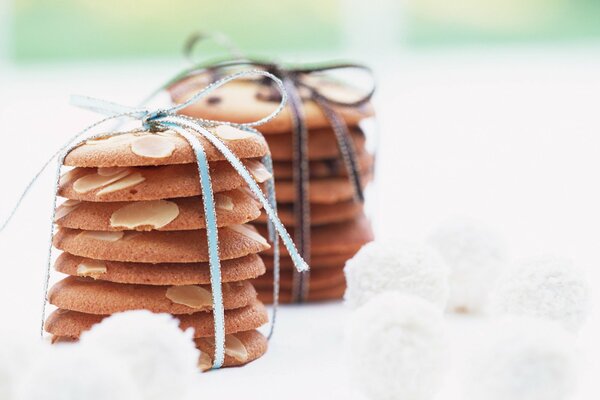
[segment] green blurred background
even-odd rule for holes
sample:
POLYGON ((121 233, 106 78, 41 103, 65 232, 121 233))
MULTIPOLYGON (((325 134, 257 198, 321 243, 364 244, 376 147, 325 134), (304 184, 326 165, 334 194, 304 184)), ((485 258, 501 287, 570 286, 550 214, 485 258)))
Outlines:
POLYGON ((249 52, 317 52, 343 49, 364 37, 371 43, 419 48, 508 43, 594 41, 600 39, 600 0, 409 0, 402 2, 391 0, 304 0, 300 1, 246 0, 152 0, 138 1, 114 0, 12 0, 8 8, 8 56, 15 61, 36 61, 111 58, 159 57, 176 55, 184 38, 193 30, 220 31, 230 36, 240 47, 249 52))

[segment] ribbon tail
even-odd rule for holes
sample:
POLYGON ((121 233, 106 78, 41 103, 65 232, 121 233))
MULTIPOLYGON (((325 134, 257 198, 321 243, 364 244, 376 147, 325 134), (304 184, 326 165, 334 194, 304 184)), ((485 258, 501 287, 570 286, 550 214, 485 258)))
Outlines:
POLYGON ((196 156, 198 167, 205 216, 209 256, 209 260, 211 284, 211 289, 213 300, 213 311, 215 342, 215 352, 214 356, 213 369, 218 369, 223 365, 225 354, 225 321, 222 288, 221 269, 218 246, 218 232, 214 199, 211 182, 209 166, 205 152, 198 138, 183 128, 175 124, 166 124, 168 125, 187 140, 192 147, 196 156))
POLYGON ((332 127, 337 140, 339 149, 349 177, 353 185, 356 201, 360 202, 364 202, 364 197, 359 170, 357 163, 356 151, 348 128, 345 122, 333 108, 321 97, 315 95, 315 100, 322 110, 329 121, 332 127))
MULTIPOLYGON (((305 260, 310 264, 311 254, 311 246, 309 186, 308 141, 308 130, 305 123, 302 101, 294 82, 289 76, 284 76, 283 82, 288 94, 292 120, 293 134, 293 178, 295 189, 294 215, 295 221, 295 240, 300 252, 305 260)), ((292 293, 292 301, 297 302, 305 302, 308 297, 310 280, 309 273, 301 273, 294 270, 292 293)))

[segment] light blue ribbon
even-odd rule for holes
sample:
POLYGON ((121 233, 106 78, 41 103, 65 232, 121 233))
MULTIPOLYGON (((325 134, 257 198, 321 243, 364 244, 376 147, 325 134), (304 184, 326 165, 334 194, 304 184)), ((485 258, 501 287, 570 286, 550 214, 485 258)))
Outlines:
MULTIPOLYGON (((268 337, 272 336, 275 323, 279 291, 279 250, 278 246, 280 237, 298 271, 306 271, 310 268, 299 255, 293 242, 277 215, 273 175, 266 181, 267 197, 262 191, 244 165, 230 149, 206 127, 228 125, 260 135, 254 128, 275 118, 285 106, 287 98, 282 82, 272 74, 259 70, 251 70, 236 73, 214 82, 198 92, 186 102, 166 109, 152 110, 133 108, 106 101, 81 96, 73 97, 72 104, 107 116, 84 129, 74 136, 50 158, 27 186, 16 205, 0 228, 0 232, 4 229, 15 214, 24 198, 41 174, 54 158, 58 157, 55 179, 49 246, 44 289, 41 333, 43 329, 51 264, 52 238, 54 231, 54 224, 57 195, 60 177, 60 170, 65 158, 70 151, 88 140, 100 137, 121 135, 130 132, 118 132, 90 134, 91 130, 109 121, 124 118, 140 120, 144 129, 151 130, 172 129, 188 141, 194 152, 198 167, 206 225, 214 321, 215 349, 213 368, 221 368, 225 355, 225 325, 216 215, 208 161, 202 144, 192 132, 199 134, 216 147, 244 180, 263 207, 268 217, 269 238, 274 245, 274 292, 273 313, 268 337), (274 81, 282 95, 282 101, 273 113, 257 121, 242 124, 181 116, 177 112, 196 102, 221 86, 233 80, 253 75, 264 76, 274 81)), ((262 158, 265 166, 272 175, 272 161, 269 154, 262 158)))

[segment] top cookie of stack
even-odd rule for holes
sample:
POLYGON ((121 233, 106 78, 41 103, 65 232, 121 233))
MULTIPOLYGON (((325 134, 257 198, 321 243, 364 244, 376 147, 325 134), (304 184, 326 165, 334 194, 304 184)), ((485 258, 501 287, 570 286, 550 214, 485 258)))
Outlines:
MULTIPOLYGON (((112 313, 136 309, 147 309, 153 312, 171 313, 180 319, 182 328, 194 327, 197 347, 203 352, 200 362, 203 368, 211 367, 214 350, 214 335, 206 227, 196 158, 187 141, 172 131, 157 132, 138 131, 91 140, 72 150, 65 159, 65 165, 75 167, 61 177, 58 194, 67 200, 57 208, 55 221, 59 228, 53 240, 54 246, 63 251, 55 263, 56 270, 69 276, 53 286, 49 293, 49 302, 59 308, 46 321, 45 329, 57 340, 77 340, 82 332, 112 313)), ((249 280, 265 273, 264 263, 257 254, 270 247, 266 239, 247 223, 260 216, 261 206, 248 191, 243 180, 213 145, 198 135, 208 158, 217 217, 226 336, 225 366, 241 365, 260 357, 267 349, 266 339, 255 329, 267 322, 267 313, 249 280)), ((224 125, 210 129, 240 158, 257 181, 263 182, 271 176, 258 159, 268 153, 268 146, 260 135, 224 125)))
MULTIPOLYGON (((309 198, 311 210, 311 238, 312 247, 309 300, 324 300, 341 298, 345 290, 344 265, 363 245, 373 239, 370 223, 363 214, 363 205, 354 200, 355 190, 346 170, 331 123, 320 107, 311 97, 304 86, 298 87, 303 104, 304 122, 308 129, 309 198)), ((274 110, 280 99, 273 87, 256 80, 239 80, 223 86, 201 101, 185 108, 181 112, 192 117, 240 122, 254 121, 274 110)), ((289 104, 278 116, 260 128, 268 143, 274 163, 279 217, 286 226, 293 227, 295 223, 294 212, 294 202, 296 198, 293 164, 293 126, 289 104)), ((357 107, 333 107, 348 127, 355 150, 359 175, 363 186, 371 179, 374 160, 372 155, 367 151, 365 134, 359 126, 360 122, 374 116, 374 109, 369 101, 357 107)), ((310 80, 309 84, 330 99, 350 103, 365 95, 358 90, 340 82, 321 77, 306 75, 302 79, 310 80)), ((210 75, 202 73, 188 77, 169 88, 174 103, 183 103, 202 87, 209 83, 210 75)), ((293 264, 282 248, 281 301, 286 302, 292 301, 293 264)), ((254 281, 261 299, 272 301, 272 272, 254 281)), ((264 233, 266 220, 264 215, 257 221, 259 230, 264 233)), ((264 261, 269 270, 272 264, 267 250, 264 261)))

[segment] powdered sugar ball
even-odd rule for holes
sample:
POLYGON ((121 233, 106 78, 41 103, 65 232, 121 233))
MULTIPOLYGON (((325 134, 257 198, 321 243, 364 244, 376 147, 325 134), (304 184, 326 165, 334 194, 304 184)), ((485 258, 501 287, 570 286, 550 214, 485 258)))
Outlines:
POLYGON ((0 339, 3 344, 0 348, 0 399, 12 399, 14 395, 15 385, 19 377, 23 375, 40 356, 43 352, 44 348, 42 340, 38 337, 32 337, 23 332, 13 331, 10 332, 4 331, 0 339))
POLYGON ((564 400, 569 399, 575 384, 575 365, 573 339, 560 325, 550 321, 526 317, 504 317, 492 324, 483 336, 485 342, 475 351, 468 365, 463 385, 466 399, 507 400, 564 400))
POLYGON ((115 314, 104 320, 90 331, 82 335, 81 344, 119 357, 132 374, 134 380, 142 390, 144 399, 177 399, 184 396, 192 380, 197 379, 199 372, 198 367, 199 353, 193 341, 193 330, 189 329, 183 333, 178 325, 178 320, 167 314, 154 314, 148 311, 141 310, 115 314))
POLYGON ((142 400, 141 393, 132 378, 128 369, 122 366, 119 359, 99 350, 94 350, 74 344, 62 344, 46 351, 44 355, 22 378, 19 382, 15 399, 20 400, 83 400, 142 400))
POLYGON ((507 261, 507 248, 503 239, 493 231, 480 223, 464 218, 458 218, 447 222, 441 226, 429 236, 428 241, 440 254, 450 269, 449 281, 450 285, 450 294, 448 302, 448 311, 479 313, 485 309, 489 293, 507 261))
POLYGON ((442 312, 439 308, 420 298, 395 292, 387 292, 376 296, 363 306, 354 311, 346 328, 345 347, 345 355, 352 380, 365 395, 374 400, 395 400, 399 399, 426 400, 433 398, 441 385, 444 370, 446 347, 442 312))
POLYGON ((586 317, 588 312, 589 294, 588 287, 582 272, 578 270, 570 259, 550 256, 544 256, 523 261, 510 269, 500 278, 493 293, 490 308, 496 314, 510 314, 548 318, 562 324, 566 328, 573 331, 579 329, 586 317))
POLYGON ((374 296, 386 291, 397 291, 407 294, 412 294, 423 298, 444 309, 447 300, 448 292, 448 270, 443 261, 433 249, 427 246, 403 241, 375 241, 365 245, 346 263, 345 270, 347 285, 345 296, 346 303, 355 308, 364 304, 374 296))

